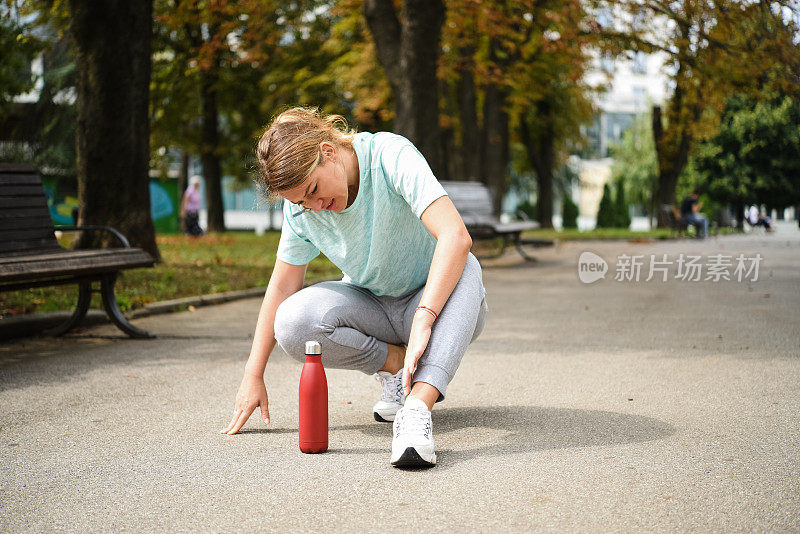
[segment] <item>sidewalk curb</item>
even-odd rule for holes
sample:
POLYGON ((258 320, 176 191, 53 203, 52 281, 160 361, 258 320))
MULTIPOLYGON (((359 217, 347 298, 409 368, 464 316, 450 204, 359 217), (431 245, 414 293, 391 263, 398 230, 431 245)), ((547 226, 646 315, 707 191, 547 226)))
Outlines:
MULTIPOLYGON (((185 311, 190 307, 198 307, 214 305, 250 298, 263 297, 267 286, 189 297, 151 303, 141 308, 125 313, 126 317, 132 320, 157 315, 185 311)), ((44 312, 3 318, 0 322, 0 340, 5 340, 38 335, 46 328, 54 326, 66 320, 72 312, 60 311, 58 312, 44 312)), ((93 326, 101 324, 112 324, 104 310, 90 309, 78 328, 93 326)), ((341 280, 340 276, 311 279, 305 281, 303 287, 307 287, 323 281, 341 280)))

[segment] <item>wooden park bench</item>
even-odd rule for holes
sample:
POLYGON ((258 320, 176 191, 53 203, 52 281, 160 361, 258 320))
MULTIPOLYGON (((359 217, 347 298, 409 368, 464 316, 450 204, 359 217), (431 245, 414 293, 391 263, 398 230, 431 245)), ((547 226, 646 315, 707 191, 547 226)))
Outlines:
POLYGON ((78 304, 71 317, 63 323, 45 331, 46 335, 61 335, 77 325, 85 316, 89 308, 93 291, 101 293, 104 307, 112 322, 131 337, 150 338, 155 335, 132 326, 119 309, 114 292, 114 286, 119 270, 154 266, 154 259, 143 250, 131 247, 126 238, 115 229, 104 226, 70 226, 54 227, 40 177, 32 167, 14 164, 0 163, 0 292, 37 287, 70 284, 79 284, 78 304), (107 231, 116 236, 124 248, 89 250, 68 250, 61 247, 55 236, 55 229, 63 231, 107 231), (100 282, 100 290, 93 289, 93 282, 100 282))
MULTIPOLYGON (((669 204, 661 204, 659 209, 662 217, 667 221, 671 232, 676 232, 678 237, 684 236, 689 237, 688 227, 689 225, 683 221, 679 210, 676 206, 669 204)), ((715 219, 714 221, 709 221, 709 231, 710 235, 718 235, 718 225, 715 219)))
POLYGON ((520 234, 524 231, 539 228, 539 223, 532 221, 518 221, 506 223, 502 223, 494 217, 491 191, 482 183, 475 181, 440 181, 460 215, 473 240, 502 238, 501 251, 489 257, 497 257, 503 254, 507 244, 513 243, 520 254, 528 261, 537 261, 522 248, 523 244, 535 247, 553 245, 553 241, 540 239, 523 239, 520 234))
POLYGON ((676 232, 679 237, 682 235, 688 235, 688 225, 682 221, 679 210, 673 205, 669 204, 661 204, 659 209, 662 217, 668 223, 670 230, 676 232))

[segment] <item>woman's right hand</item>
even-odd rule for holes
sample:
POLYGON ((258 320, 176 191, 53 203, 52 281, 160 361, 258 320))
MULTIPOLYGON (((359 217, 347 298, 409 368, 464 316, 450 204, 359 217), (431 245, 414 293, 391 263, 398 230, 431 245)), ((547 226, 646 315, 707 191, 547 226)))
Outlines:
POLYGON ((236 396, 235 406, 232 418, 228 427, 220 431, 220 433, 231 435, 236 434, 249 418, 257 406, 260 406, 262 418, 267 425, 270 420, 269 416, 267 392, 263 378, 255 375, 245 374, 236 396))

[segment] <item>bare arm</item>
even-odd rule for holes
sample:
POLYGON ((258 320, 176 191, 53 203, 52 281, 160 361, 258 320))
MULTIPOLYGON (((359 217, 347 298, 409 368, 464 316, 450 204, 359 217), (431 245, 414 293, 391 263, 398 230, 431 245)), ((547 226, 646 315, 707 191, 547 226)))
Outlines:
MULTIPOLYGON (((460 278, 472 245, 472 240, 459 214, 448 196, 443 196, 436 200, 420 215, 423 222, 437 241, 425 288, 419 305, 432 308, 436 313, 440 313, 460 278)), ((432 323, 433 316, 425 312, 417 312, 423 316, 430 317, 432 323)))
POLYGON ((305 275, 308 265, 291 265, 280 260, 276 261, 260 311, 255 331, 250 355, 245 368, 245 374, 263 377, 269 356, 276 344, 274 333, 274 322, 277 309, 284 300, 302 288, 305 275))
POLYGON ((292 265, 277 259, 274 267, 259 314, 250 355, 246 365, 243 379, 236 396, 234 411, 230 424, 219 432, 230 435, 236 434, 247 421, 256 407, 260 406, 264 423, 269 423, 268 397, 264 380, 264 373, 267 361, 276 343, 274 335, 274 322, 277 309, 284 300, 302 288, 307 265, 292 265))
MULTIPOLYGON (((419 305, 431 308, 435 313, 439 314, 450 297, 462 274, 472 243, 471 238, 458 212, 448 196, 442 196, 431 204, 423 213, 421 217, 422 221, 437 241, 426 284, 419 305)), ((415 371, 417 362, 428 343, 434 319, 433 315, 423 310, 415 312, 405 359, 403 378, 403 384, 406 394, 410 394, 410 384, 411 374, 415 371)))

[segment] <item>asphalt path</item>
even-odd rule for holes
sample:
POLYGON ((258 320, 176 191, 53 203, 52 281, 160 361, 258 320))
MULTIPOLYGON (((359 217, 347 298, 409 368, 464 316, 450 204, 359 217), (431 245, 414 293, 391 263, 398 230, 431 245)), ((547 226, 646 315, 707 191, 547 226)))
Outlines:
POLYGON ((329 369, 330 451, 319 455, 302 455, 297 446, 297 385, 301 366, 276 347, 266 372, 272 423, 265 426, 257 411, 237 436, 218 434, 230 418, 261 300, 250 299, 136 320, 136 325, 158 333, 156 340, 129 340, 111 325, 96 326, 60 339, 31 338, 0 342, 0 531, 39 531, 303 531, 307 530, 430 531, 796 531, 800 530, 800 232, 786 224, 775 233, 663 242, 573 242, 535 251, 538 263, 527 263, 511 248, 500 258, 483 261, 489 316, 483 335, 471 344, 444 401, 432 415, 439 464, 428 470, 402 470, 389 466, 391 426, 372 421, 371 407, 380 394, 377 381, 358 372, 329 369), (730 275, 740 254, 746 260, 761 255, 758 278, 706 280, 710 263, 731 262, 730 275), (577 265, 583 252, 592 252, 609 265, 604 280, 581 283, 577 265), (677 278, 677 260, 699 255, 703 270, 699 282, 677 278), (643 261, 640 280, 622 278, 627 256, 643 261), (658 271, 646 282, 652 260, 670 262, 666 282, 658 271))

